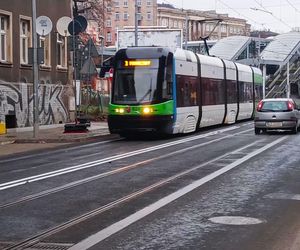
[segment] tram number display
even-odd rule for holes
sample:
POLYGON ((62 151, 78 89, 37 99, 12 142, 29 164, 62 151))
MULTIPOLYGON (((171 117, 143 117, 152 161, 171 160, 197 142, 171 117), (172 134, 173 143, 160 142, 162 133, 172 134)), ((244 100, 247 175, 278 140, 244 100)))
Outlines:
POLYGON ((124 67, 146 67, 151 66, 151 60, 124 60, 124 67))

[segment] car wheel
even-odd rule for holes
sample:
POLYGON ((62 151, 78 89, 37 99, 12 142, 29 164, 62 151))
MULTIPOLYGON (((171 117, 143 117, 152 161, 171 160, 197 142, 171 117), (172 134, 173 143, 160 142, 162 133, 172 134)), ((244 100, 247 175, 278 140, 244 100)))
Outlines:
POLYGON ((294 134, 297 134, 298 130, 297 124, 292 130, 293 135, 294 134))
POLYGON ((259 128, 255 128, 255 134, 260 134, 260 129, 259 128))

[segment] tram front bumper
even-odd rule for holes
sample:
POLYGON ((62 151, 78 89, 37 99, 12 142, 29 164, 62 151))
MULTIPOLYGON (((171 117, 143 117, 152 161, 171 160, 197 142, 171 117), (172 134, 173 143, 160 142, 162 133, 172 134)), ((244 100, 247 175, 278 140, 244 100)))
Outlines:
POLYGON ((137 116, 121 115, 123 116, 115 115, 108 115, 108 123, 109 129, 111 133, 134 132, 153 132, 172 133, 172 129, 174 121, 173 115, 147 116, 137 116))

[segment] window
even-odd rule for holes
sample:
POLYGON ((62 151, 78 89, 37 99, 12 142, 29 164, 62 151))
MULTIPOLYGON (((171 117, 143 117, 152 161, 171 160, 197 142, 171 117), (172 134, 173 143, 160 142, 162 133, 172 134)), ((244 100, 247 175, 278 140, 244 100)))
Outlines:
POLYGON ((227 29, 226 25, 221 25, 221 32, 225 33, 227 30, 227 29))
POLYGON ((107 19, 106 22, 106 27, 111 27, 112 25, 111 19, 107 19))
POLYGON ((206 78, 202 78, 202 104, 205 105, 217 105, 224 104, 225 102, 224 95, 225 97, 225 87, 224 82, 220 79, 206 78))
POLYGON ((120 14, 121 13, 117 12, 115 14, 115 20, 118 21, 120 20, 120 14))
POLYGON ((140 21, 143 19, 142 14, 141 13, 137 13, 137 20, 140 21))
POLYGON ((110 13, 111 13, 112 10, 111 6, 107 6, 107 12, 110 13))
POLYGON ((147 6, 151 6, 152 4, 152 0, 147 0, 146 4, 147 6))
POLYGON ((151 12, 147 12, 147 20, 152 20, 152 13, 151 12))
POLYGON ((251 103, 253 101, 252 96, 253 96, 253 92, 252 83, 250 82, 245 82, 239 81, 239 102, 242 103, 251 103))
POLYGON ((178 21, 178 28, 182 28, 183 27, 183 23, 180 21, 178 21))
POLYGON ((123 18, 124 20, 128 20, 129 15, 128 14, 126 11, 124 14, 123 12, 123 18))
POLYGON ((192 106, 196 106, 197 104, 197 78, 192 76, 184 76, 178 75, 177 78, 177 96, 178 106, 181 107, 192 106))
POLYGON ((113 6, 118 7, 119 7, 119 1, 115 1, 114 3, 116 4, 113 6))
POLYGON ((42 66, 45 66, 50 67, 51 66, 50 55, 51 55, 50 52, 50 47, 51 49, 50 42, 50 34, 46 35, 48 36, 40 36, 39 38, 40 44, 38 45, 44 49, 44 64, 43 62, 42 66))
POLYGON ((177 28, 178 26, 178 21, 176 20, 174 20, 174 27, 177 28))
POLYGON ((162 20, 162 26, 168 26, 168 19, 164 18, 162 20))
POLYGON ((123 2, 124 7, 128 7, 128 1, 126 0, 123 2))
POLYGON ((137 0, 137 6, 141 6, 142 2, 141 4, 142 1, 141 0, 137 0))
POLYGON ((107 42, 111 42, 112 38, 111 33, 109 31, 107 34, 106 40, 107 38, 107 42))
POLYGON ((12 45, 11 36, 12 31, 11 26, 11 13, 5 12, 2 14, 0 11, 0 62, 11 62, 12 60, 12 50, 11 43, 12 45))
POLYGON ((20 21, 20 63, 23 64, 28 64, 28 50, 31 45, 31 32, 30 27, 31 27, 29 18, 21 18, 20 21))
POLYGON ((67 68, 67 37, 64 37, 58 34, 57 35, 57 67, 60 68, 67 68))
POLYGON ((205 29, 206 31, 210 31, 210 27, 209 24, 205 24, 205 29))

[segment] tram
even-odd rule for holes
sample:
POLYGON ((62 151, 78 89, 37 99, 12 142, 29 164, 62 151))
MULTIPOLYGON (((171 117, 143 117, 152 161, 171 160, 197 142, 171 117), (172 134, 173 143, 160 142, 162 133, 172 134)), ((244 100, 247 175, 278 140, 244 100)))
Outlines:
POLYGON ((114 60, 114 68, 111 97, 108 114, 108 124, 110 132, 119 134, 123 136, 138 132, 154 132, 166 134, 189 133, 193 132, 200 128, 220 124, 231 124, 241 120, 252 118, 256 104, 262 97, 262 74, 260 69, 213 57, 197 54, 191 51, 178 49, 174 52, 165 47, 129 47, 117 51, 114 60))

